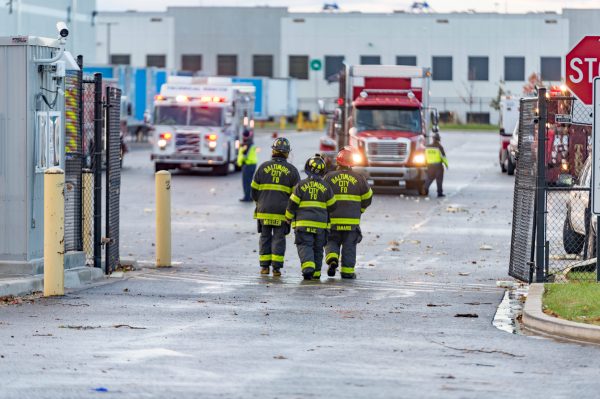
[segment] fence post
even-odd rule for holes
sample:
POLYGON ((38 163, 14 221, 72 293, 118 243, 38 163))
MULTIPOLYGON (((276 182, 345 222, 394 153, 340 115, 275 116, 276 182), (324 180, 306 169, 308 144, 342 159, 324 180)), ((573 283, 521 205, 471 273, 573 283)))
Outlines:
POLYGON ((64 197, 65 175, 63 170, 57 167, 53 167, 45 171, 44 178, 44 282, 44 296, 64 295, 64 250, 65 246, 64 237, 64 222, 65 210, 64 205, 65 201, 64 197))
POLYGON ((156 267, 171 267, 171 174, 167 171, 160 171, 155 174, 156 206, 156 267))
POLYGON ((92 210, 93 206, 94 176, 90 169, 83 169, 82 178, 82 215, 83 219, 82 224, 83 248, 86 255, 86 260, 93 259, 93 248, 94 227, 93 214, 92 210))
POLYGON ((93 163, 94 177, 94 251, 94 267, 101 268, 102 223, 101 219, 102 207, 101 197, 102 189, 102 159, 103 145, 102 141, 103 131, 103 113, 102 90, 102 74, 96 73, 94 76, 94 93, 95 97, 94 104, 94 159, 93 163))
POLYGON ((538 88, 538 126, 537 149, 537 171, 536 196, 536 283, 544 283, 546 279, 545 269, 546 245, 546 198, 545 194, 546 178, 545 173, 546 163, 545 159, 546 145, 547 100, 546 97, 546 88, 538 88))

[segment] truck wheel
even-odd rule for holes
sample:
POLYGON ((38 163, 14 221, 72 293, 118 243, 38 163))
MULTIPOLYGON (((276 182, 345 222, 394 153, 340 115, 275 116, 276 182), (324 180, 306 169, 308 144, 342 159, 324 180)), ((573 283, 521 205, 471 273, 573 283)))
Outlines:
POLYGON ((585 242, 585 237, 582 235, 574 231, 571 226, 569 220, 569 215, 568 213, 565 219, 563 227, 563 246, 566 253, 572 255, 581 253, 585 242))
MULTIPOLYGON (((507 171, 506 163, 503 161, 501 154, 499 157, 499 161, 501 170, 502 173, 506 173, 507 171)), ((509 157, 510 159, 510 157, 507 151, 505 151, 506 153, 506 158, 504 159, 508 160, 506 162, 508 162, 509 157)))
POLYGON ((213 172, 217 175, 222 176, 227 176, 229 173, 229 168, 230 164, 228 163, 224 163, 226 164, 216 166, 213 168, 213 172))
POLYGON ((508 175, 514 175, 516 167, 516 164, 512 162, 512 157, 511 159, 510 154, 507 158, 507 166, 506 171, 508 175))

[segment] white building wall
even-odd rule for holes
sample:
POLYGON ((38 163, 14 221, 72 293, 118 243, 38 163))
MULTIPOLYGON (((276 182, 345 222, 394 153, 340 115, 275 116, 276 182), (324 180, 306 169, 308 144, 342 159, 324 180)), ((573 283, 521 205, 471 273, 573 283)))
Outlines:
POLYGON ((99 14, 97 19, 96 42, 96 63, 101 64, 108 64, 108 54, 131 55, 131 65, 137 67, 146 67, 146 55, 166 55, 166 68, 173 69, 177 68, 174 49, 175 42, 174 31, 174 18, 165 13, 141 12, 113 12, 99 14), (110 49, 107 48, 109 28, 110 30, 110 49))
MULTIPOLYGON (((497 93, 500 80, 504 78, 504 56, 525 56, 525 79, 533 72, 540 72, 540 56, 564 57, 568 47, 569 24, 567 20, 558 15, 528 14, 522 15, 500 14, 352 14, 293 14, 281 20, 281 76, 287 76, 289 55, 309 55, 311 59, 323 59, 327 55, 343 55, 350 64, 359 64, 361 55, 379 55, 383 64, 395 64, 397 55, 407 55, 416 56, 418 66, 431 67, 433 56, 453 56, 453 81, 433 81, 431 86, 432 104, 440 109, 458 112, 463 122, 470 107, 472 111, 491 112, 492 123, 497 122, 497 113, 490 110, 489 103, 497 93), (469 56, 489 56, 489 81, 468 81, 468 60, 469 56), (470 106, 465 103, 467 97, 475 97, 475 103, 470 106), (445 19, 448 23, 438 23, 445 19)), ((311 72, 309 81, 301 80, 298 85, 301 109, 316 111, 316 93, 322 97, 337 97, 337 84, 328 84, 325 80, 324 69, 318 72, 311 72)), ((506 82, 505 89, 515 94, 521 94, 524 82, 506 82)))
POLYGON ((85 62, 93 62, 95 55, 95 29, 92 23, 92 13, 96 8, 96 0, 27 0, 13 1, 12 13, 9 12, 9 6, 5 0, 0 0, 0 36, 10 36, 21 35, 38 36, 54 38, 58 36, 56 29, 56 23, 62 21, 67 23, 70 31, 67 43, 67 50, 76 55, 83 54, 85 62), (68 12, 69 6, 72 11, 68 12))

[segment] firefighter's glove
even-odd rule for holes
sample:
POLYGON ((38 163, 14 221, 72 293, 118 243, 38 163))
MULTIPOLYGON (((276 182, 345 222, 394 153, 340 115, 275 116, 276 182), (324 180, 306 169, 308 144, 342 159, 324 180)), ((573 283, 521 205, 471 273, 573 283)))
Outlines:
POLYGON ((262 224, 260 220, 257 220, 257 231, 258 233, 262 233, 262 224))
POLYGON ((291 230, 291 224, 289 222, 285 222, 283 226, 284 227, 284 231, 285 235, 286 235, 290 234, 291 230))

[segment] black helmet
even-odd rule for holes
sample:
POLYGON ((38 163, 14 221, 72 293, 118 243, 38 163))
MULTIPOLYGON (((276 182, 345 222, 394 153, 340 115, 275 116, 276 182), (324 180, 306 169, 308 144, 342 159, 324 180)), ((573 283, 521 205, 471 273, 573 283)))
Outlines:
POLYGON ((245 128, 242 134, 242 141, 243 143, 247 143, 250 141, 251 141, 253 135, 251 131, 245 128))
POLYGON ((272 147, 273 152, 277 152, 283 154, 288 154, 291 150, 291 146, 289 140, 285 138, 277 138, 273 143, 271 149, 272 147))
POLYGON ((436 141, 441 141, 441 137, 439 133, 434 133, 433 136, 433 140, 436 141))
POLYGON ((326 163, 322 156, 318 154, 308 159, 305 165, 305 171, 309 177, 321 177, 325 175, 326 171, 326 163))

